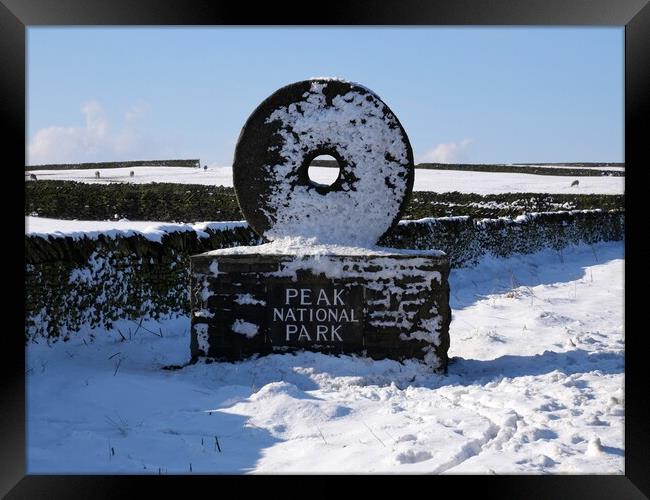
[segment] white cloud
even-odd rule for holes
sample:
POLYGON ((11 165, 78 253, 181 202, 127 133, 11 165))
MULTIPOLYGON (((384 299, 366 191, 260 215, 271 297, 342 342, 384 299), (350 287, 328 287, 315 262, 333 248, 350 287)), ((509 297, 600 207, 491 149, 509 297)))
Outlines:
POLYGON ((33 165, 52 163, 107 161, 134 159, 142 154, 145 139, 139 129, 140 122, 146 114, 148 110, 144 104, 135 105, 124 113, 122 126, 117 130, 112 129, 101 104, 96 101, 91 101, 84 104, 81 109, 85 119, 85 126, 75 127, 52 126, 40 129, 34 135, 28 146, 28 164, 33 165))
POLYGON ((124 118, 126 123, 130 124, 134 123, 143 118, 148 114, 149 110, 149 106, 144 103, 138 103, 125 112, 124 118))
POLYGON ((466 155, 466 148, 474 141, 471 139, 464 139, 458 142, 441 143, 426 152, 418 158, 417 163, 423 163, 427 162, 432 163, 450 163, 462 161, 466 155))

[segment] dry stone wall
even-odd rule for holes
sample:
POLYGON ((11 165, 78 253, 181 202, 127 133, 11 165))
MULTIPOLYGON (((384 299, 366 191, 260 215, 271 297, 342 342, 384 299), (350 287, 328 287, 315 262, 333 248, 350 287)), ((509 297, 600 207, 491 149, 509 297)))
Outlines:
MULTIPOLYGON (((190 256, 214 249, 263 243, 247 225, 222 230, 208 229, 201 234, 194 231, 168 232, 158 243, 140 235, 88 238, 25 236, 25 322, 27 339, 42 337, 66 339, 81 328, 97 326, 109 329, 117 319, 156 318, 189 314, 190 256)), ((474 265, 483 255, 506 256, 516 253, 531 253, 548 247, 558 250, 573 244, 624 240, 624 212, 585 211, 542 213, 510 218, 479 220, 468 217, 457 217, 401 222, 379 243, 388 247, 424 250, 436 248, 448 254, 451 268, 474 265)))

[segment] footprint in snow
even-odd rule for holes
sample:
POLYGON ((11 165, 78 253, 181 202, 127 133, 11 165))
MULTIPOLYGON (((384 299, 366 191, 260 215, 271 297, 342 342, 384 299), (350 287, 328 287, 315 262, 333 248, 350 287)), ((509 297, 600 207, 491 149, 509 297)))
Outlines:
POLYGON ((573 434, 571 438, 571 443, 573 444, 577 444, 585 441, 586 439, 583 437, 577 434, 573 434))
POLYGON ((536 410, 546 412, 552 412, 566 409, 566 406, 556 401, 552 401, 541 405, 536 408, 536 410))
POLYGON ((415 435, 411 434, 405 434, 397 439, 397 441, 398 443, 403 442, 416 441, 417 439, 417 437, 415 435))
POLYGON ((539 314, 537 318, 542 324, 549 326, 554 326, 556 325, 575 322, 575 320, 566 316, 561 315, 550 311, 544 311, 539 314))
POLYGON ((543 428, 534 428, 529 430, 522 434, 521 438, 522 442, 527 443, 536 441, 541 440, 552 440, 558 438, 558 434, 551 429, 543 428))
POLYGON ((428 460, 432 458, 432 454, 430 452, 422 450, 416 451, 409 450, 397 454, 395 458, 398 463, 402 464, 417 463, 422 462, 428 460))
POLYGON ((591 420, 587 422, 587 425, 594 426, 609 426, 610 424, 609 422, 601 420, 598 416, 599 415, 594 415, 594 416, 591 420))

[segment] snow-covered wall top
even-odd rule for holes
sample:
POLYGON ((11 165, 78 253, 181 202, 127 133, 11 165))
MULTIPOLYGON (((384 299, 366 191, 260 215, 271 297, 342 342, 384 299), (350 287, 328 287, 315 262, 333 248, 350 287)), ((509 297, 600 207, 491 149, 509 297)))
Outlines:
POLYGON ((360 85, 333 78, 319 78, 295 83, 281 88, 260 104, 243 127, 236 149, 233 165, 233 182, 243 214, 257 233, 271 240, 289 237, 312 238, 318 242, 357 246, 373 245, 399 218, 408 201, 414 179, 413 154, 407 135, 396 117, 377 95, 360 85), (320 184, 310 179, 308 171, 311 161, 319 155, 331 155, 337 160, 340 168, 338 178, 330 185, 320 184))
POLYGON ((83 238, 96 240, 100 235, 107 238, 128 237, 139 235, 148 240, 161 243, 164 235, 176 232, 194 232, 200 238, 207 238, 211 235, 206 231, 223 231, 238 227, 245 228, 248 224, 244 221, 204 222, 194 224, 172 223, 158 223, 154 222, 121 220, 111 221, 100 221, 66 220, 27 216, 25 220, 25 234, 35 236, 59 238, 70 237, 76 240, 83 238))

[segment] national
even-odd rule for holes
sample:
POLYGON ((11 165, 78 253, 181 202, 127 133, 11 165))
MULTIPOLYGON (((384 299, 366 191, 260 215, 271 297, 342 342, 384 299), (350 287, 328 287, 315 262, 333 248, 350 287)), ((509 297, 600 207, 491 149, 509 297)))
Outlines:
POLYGON ((352 308, 348 309, 342 308, 304 308, 300 307, 296 308, 289 307, 285 308, 276 308, 273 309, 273 321, 297 321, 302 322, 307 321, 312 322, 316 321, 321 322, 359 322, 359 318, 355 318, 355 310, 352 308))

